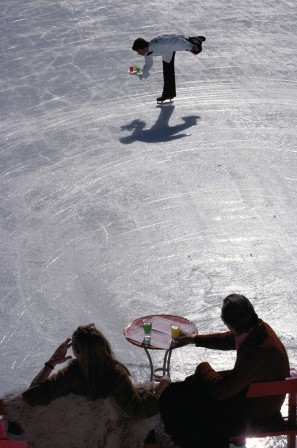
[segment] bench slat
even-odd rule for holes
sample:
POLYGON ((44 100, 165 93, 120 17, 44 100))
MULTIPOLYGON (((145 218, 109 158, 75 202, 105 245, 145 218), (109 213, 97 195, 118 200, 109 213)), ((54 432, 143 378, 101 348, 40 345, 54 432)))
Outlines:
POLYGON ((291 378, 281 381, 275 381, 258 383, 254 383, 250 385, 247 393, 247 397, 251 398, 252 397, 258 397, 278 395, 283 395, 289 393, 297 393, 297 378, 291 378))

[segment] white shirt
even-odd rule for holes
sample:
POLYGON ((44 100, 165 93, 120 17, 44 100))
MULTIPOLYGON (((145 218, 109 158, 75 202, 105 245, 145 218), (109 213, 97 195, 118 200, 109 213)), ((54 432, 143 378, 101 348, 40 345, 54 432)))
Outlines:
POLYGON ((150 75, 150 70, 153 65, 153 56, 161 56, 163 61, 169 63, 171 60, 174 51, 184 51, 192 49, 192 44, 185 39, 187 38, 183 35, 168 34, 164 34, 154 37, 149 43, 149 53, 152 52, 152 53, 145 56, 145 64, 144 64, 142 77, 147 79, 150 75))

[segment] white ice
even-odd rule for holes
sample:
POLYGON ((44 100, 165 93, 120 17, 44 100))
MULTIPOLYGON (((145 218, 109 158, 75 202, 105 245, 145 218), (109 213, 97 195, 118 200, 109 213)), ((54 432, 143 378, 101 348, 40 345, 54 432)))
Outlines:
MULTIPOLYGON (((128 366, 135 381, 147 380, 149 372, 145 352, 124 340, 122 330, 128 322, 142 315, 157 313, 178 314, 192 320, 202 332, 225 330, 219 316, 222 299, 231 292, 239 292, 251 298, 260 317, 271 324, 287 347, 292 367, 297 367, 296 316, 297 219, 296 71, 297 65, 296 2, 292 0, 209 0, 203 3, 190 0, 141 1, 97 0, 1 0, 1 77, 0 81, 1 133, 1 262, 0 395, 17 388, 25 388, 55 348, 80 324, 94 322, 111 341, 116 356, 128 366), (127 73, 129 65, 143 62, 130 48, 137 36, 149 37, 168 32, 207 36, 203 51, 198 57, 180 51, 176 57, 177 98, 171 106, 157 107, 155 99, 162 91, 162 62, 157 59, 149 81, 141 81, 127 73)), ((172 358, 172 376, 175 381, 192 373, 200 361, 209 360, 215 368, 229 368, 235 359, 217 352, 187 347, 174 351, 172 358)), ((284 441, 249 442, 251 446, 283 447, 284 441)), ((155 363, 161 360, 162 352, 154 352, 155 363)))

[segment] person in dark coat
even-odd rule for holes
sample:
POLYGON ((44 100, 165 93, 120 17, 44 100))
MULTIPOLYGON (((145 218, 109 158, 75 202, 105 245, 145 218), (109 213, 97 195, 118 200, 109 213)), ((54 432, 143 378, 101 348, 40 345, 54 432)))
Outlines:
POLYGON ((139 79, 150 77, 150 70, 153 65, 153 57, 158 56, 162 56, 163 68, 163 77, 164 83, 162 95, 157 98, 157 102, 161 103, 166 100, 172 100, 176 95, 175 70, 174 66, 175 52, 178 51, 189 51, 195 55, 199 54, 202 50, 202 43, 206 40, 204 36, 187 37, 183 35, 168 34, 164 34, 155 37, 148 41, 140 37, 135 40, 133 44, 132 49, 140 55, 145 57, 145 63, 141 74, 138 75, 139 79))
POLYGON ((261 398, 246 398, 246 393, 249 385, 254 382, 282 380, 290 376, 289 361, 285 347, 271 327, 258 317, 251 302, 244 296, 236 294, 231 294, 224 299, 221 316, 228 328, 228 332, 202 335, 183 335, 175 341, 218 350, 236 350, 237 354, 233 369, 222 371, 217 371, 207 362, 203 362, 198 365, 194 374, 188 377, 182 382, 171 383, 169 378, 163 378, 156 393, 159 398, 160 411, 165 426, 165 430, 177 444, 184 448, 197 448, 197 446, 206 446, 210 448, 228 448, 229 436, 241 432, 247 423, 261 426, 261 423, 280 417, 280 410, 284 400, 285 396, 277 396, 261 398))

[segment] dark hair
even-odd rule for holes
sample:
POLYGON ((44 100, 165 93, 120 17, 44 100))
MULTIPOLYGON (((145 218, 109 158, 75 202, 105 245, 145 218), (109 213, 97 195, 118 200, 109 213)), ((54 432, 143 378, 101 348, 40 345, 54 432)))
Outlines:
POLYGON ((144 49, 144 48, 149 46, 149 43, 144 39, 140 37, 134 41, 132 48, 132 50, 136 51, 144 49))
POLYGON ((222 308, 221 317, 224 323, 230 325, 236 332, 241 333, 247 332, 258 324, 258 316, 255 311, 253 306, 249 300, 245 296, 237 294, 231 294, 224 299, 222 308))
POLYGON ((128 370, 120 363, 115 359, 109 342, 99 330, 92 324, 84 326, 79 326, 74 332, 72 336, 72 344, 74 349, 78 356, 78 364, 82 375, 86 383, 88 391, 88 397, 94 400, 99 397, 105 398, 110 393, 111 387, 112 375, 117 365, 121 365, 127 372, 129 374, 128 370))

